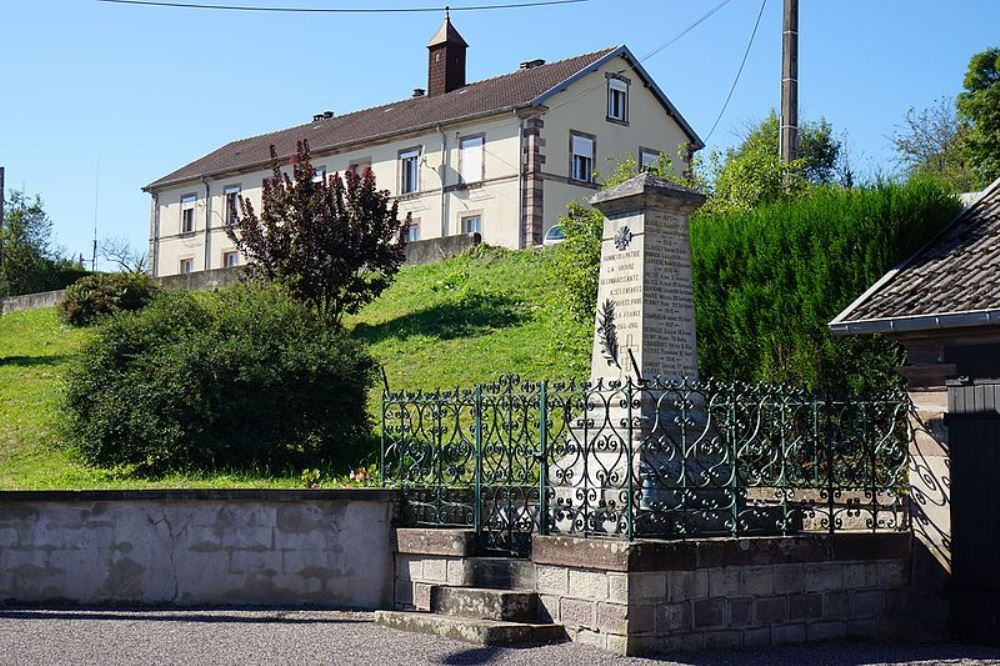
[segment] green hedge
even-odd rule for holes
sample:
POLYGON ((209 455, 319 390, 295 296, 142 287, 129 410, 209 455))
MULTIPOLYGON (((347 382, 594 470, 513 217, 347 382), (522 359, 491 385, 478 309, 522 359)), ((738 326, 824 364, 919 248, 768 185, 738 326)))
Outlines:
POLYGON ((878 389, 896 381, 893 369, 903 359, 899 347, 878 336, 832 336, 826 324, 888 270, 926 242, 959 212, 958 200, 941 186, 929 182, 915 181, 905 184, 886 183, 848 190, 830 187, 815 188, 796 201, 758 208, 751 212, 693 216, 690 226, 700 366, 701 374, 733 379, 804 384, 817 388, 878 389))
POLYGON ((99 328, 68 375, 66 397, 67 431, 88 462, 107 467, 120 466, 146 472, 224 469, 284 472, 309 467, 347 466, 359 457, 360 448, 371 443, 371 426, 365 399, 374 379, 375 364, 363 345, 342 330, 329 326, 320 316, 274 289, 239 285, 211 293, 164 293, 143 310, 115 315, 99 328))
POLYGON ((69 286, 64 297, 57 307, 58 316, 63 323, 75 326, 89 326, 119 311, 131 311, 143 308, 160 290, 149 276, 142 274, 120 273, 95 273, 81 278, 69 286))

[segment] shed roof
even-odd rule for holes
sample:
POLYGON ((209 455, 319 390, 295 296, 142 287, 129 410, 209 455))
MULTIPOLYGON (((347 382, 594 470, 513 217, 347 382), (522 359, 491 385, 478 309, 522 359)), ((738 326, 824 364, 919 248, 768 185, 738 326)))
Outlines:
POLYGON ((830 323, 831 330, 838 333, 896 332, 996 324, 1000 324, 1000 178, 985 189, 979 197, 930 242, 909 259, 890 271, 830 323))

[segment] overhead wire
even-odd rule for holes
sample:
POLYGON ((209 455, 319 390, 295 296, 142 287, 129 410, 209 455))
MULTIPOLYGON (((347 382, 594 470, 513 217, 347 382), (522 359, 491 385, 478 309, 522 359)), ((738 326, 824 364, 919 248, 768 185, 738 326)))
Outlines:
POLYGON ((735 90, 745 66, 757 32, 766 3, 766 0, 762 0, 760 9, 758 14, 740 65, 737 72, 724 103, 711 129, 705 139, 706 144, 718 126, 720 121, 726 110, 735 90))
POLYGON ((166 0, 96 0, 103 3, 139 6, 209 10, 251 12, 318 13, 353 14, 403 13, 435 12, 448 11, 453 12, 501 10, 585 3, 591 0, 531 0, 516 2, 459 6, 390 7, 360 7, 356 8, 340 7, 292 7, 256 5, 236 5, 190 2, 181 2, 166 0))

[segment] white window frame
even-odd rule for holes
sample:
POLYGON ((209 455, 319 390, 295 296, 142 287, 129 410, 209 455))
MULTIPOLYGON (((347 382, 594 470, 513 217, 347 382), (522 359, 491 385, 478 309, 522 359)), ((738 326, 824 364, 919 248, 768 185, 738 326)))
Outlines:
POLYGON ((570 156, 569 175, 571 180, 576 182, 593 183, 593 171, 596 160, 596 136, 570 130, 570 156), (590 150, 589 156, 584 150, 584 142, 589 142, 590 150))
POLYGON ((235 250, 228 250, 223 252, 222 259, 222 266, 225 268, 229 268, 238 266, 240 257, 239 252, 235 250), (233 259, 232 263, 228 263, 230 258, 234 258, 233 259))
POLYGON ((239 197, 241 193, 241 184, 232 184, 224 187, 223 191, 225 224, 228 226, 235 224, 239 208, 239 197))
POLYGON ((422 153, 422 147, 415 147, 399 151, 398 155, 399 171, 399 189, 400 195, 414 194, 420 191, 420 164, 422 153), (412 183, 408 177, 412 175, 412 183), (408 171, 412 168, 412 174, 408 171), (410 187, 406 188, 409 183, 410 187))
POLYGON ((461 137, 459 141, 459 176, 461 184, 470 184, 482 182, 485 178, 485 133, 478 134, 461 137))
POLYGON ((179 261, 179 273, 184 275, 194 273, 194 260, 191 256, 186 258, 181 258, 179 261), (186 266, 189 270, 184 270, 186 266))
POLYGON ((196 218, 197 194, 188 194, 182 196, 180 200, 180 234, 193 233, 196 229, 196 218), (188 229, 186 224, 188 215, 188 211, 190 211, 190 224, 188 229))
POLYGON ((460 215, 460 226, 464 235, 470 235, 474 233, 479 233, 481 236, 483 232, 483 214, 480 212, 471 212, 460 215), (469 222, 472 220, 478 220, 476 228, 470 229, 469 222))
POLYGON ((609 76, 607 80, 607 119, 614 122, 625 123, 629 123, 629 83, 626 79, 613 76, 609 76))

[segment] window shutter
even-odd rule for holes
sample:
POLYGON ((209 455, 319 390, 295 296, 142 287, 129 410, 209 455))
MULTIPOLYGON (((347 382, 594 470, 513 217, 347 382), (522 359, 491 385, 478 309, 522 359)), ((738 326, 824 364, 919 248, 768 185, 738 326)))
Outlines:
POLYGON ((573 135, 572 140, 572 150, 573 154, 583 156, 588 158, 592 158, 594 153, 594 143, 592 139, 577 135, 573 135))
POLYGON ((462 182, 467 183, 479 182, 482 178, 484 137, 480 136, 467 138, 461 140, 461 153, 460 157, 461 165, 461 176, 462 182))

